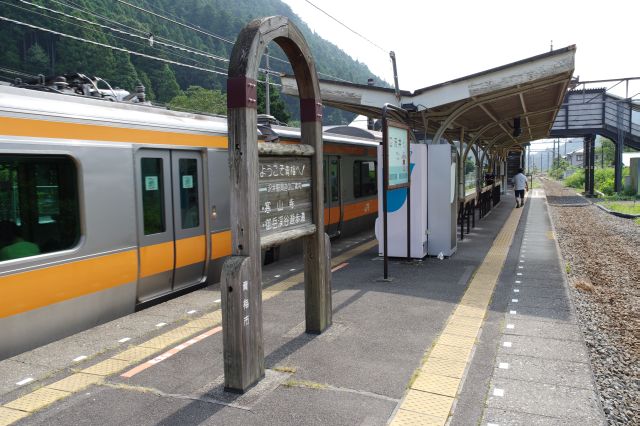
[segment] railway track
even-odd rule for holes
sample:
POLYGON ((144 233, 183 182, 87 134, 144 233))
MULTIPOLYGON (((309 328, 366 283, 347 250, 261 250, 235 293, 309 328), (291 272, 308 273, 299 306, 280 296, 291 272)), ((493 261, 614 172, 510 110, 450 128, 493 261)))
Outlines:
POLYGON ((594 373, 604 411, 610 425, 640 425, 640 338, 640 227, 631 220, 609 215, 558 182, 544 179, 543 183, 570 285, 572 296, 590 354, 594 373))

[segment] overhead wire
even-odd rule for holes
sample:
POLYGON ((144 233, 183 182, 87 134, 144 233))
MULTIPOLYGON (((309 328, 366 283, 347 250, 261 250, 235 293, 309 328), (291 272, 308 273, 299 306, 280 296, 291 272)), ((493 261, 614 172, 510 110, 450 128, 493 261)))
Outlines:
POLYGON ((358 32, 354 30, 330 14, 313 3, 309 0, 305 0, 305 2, 324 14, 354 34, 358 36, 385 53, 389 52, 358 32))
MULTIPOLYGON (((57 10, 53 9, 24 0, 19 0, 20 2, 37 8, 43 10, 64 16, 68 18, 72 19, 105 29, 132 37, 143 40, 147 43, 149 40, 149 35, 144 36, 136 34, 92 21, 57 10)), ((207 53, 203 53, 167 43, 166 43, 161 40, 155 40, 155 36, 153 43, 173 48, 179 49, 179 50, 216 60, 225 62, 229 62, 228 59, 220 56, 207 53)))
POLYGON ((226 78, 227 74, 222 72, 210 69, 183 63, 176 61, 151 55, 116 46, 111 45, 79 37, 53 30, 13 19, 4 16, 0 16, 0 20, 13 23, 17 25, 23 26, 67 38, 103 47, 154 60, 170 64, 181 66, 215 74, 224 75, 226 78))
MULTIPOLYGON (((34 14, 39 15, 46 18, 51 19, 67 24, 73 25, 81 28, 100 33, 97 29, 91 28, 78 24, 72 22, 68 22, 55 17, 49 16, 39 12, 33 10, 27 9, 15 4, 9 3, 3 0, 0 0, 0 3, 7 4, 14 7, 28 12, 34 14)), ((188 60, 200 65, 210 67, 226 72, 226 68, 219 67, 214 65, 201 62, 194 59, 175 53, 171 53, 180 58, 188 60)), ((123 42, 132 43, 139 46, 147 47, 146 45, 139 42, 134 41, 125 39, 114 35, 109 35, 112 37, 123 42)), ((20 0, 24 3, 30 4, 31 3, 20 0)), ((74 19, 77 17, 69 16, 74 19)), ((154 49, 159 50, 158 47, 154 49)))
POLYGON ((219 40, 233 45, 234 42, 223 37, 219 36, 197 27, 187 24, 181 22, 177 20, 169 18, 165 16, 136 5, 130 3, 124 0, 115 0, 118 2, 126 5, 130 7, 138 10, 152 15, 159 18, 170 22, 180 26, 197 32, 219 40))
MULTIPOLYGON (((198 26, 182 22, 182 19, 165 11, 161 12, 170 16, 171 18, 137 5, 132 4, 124 0, 115 0, 118 2, 140 11, 150 14, 161 19, 163 19, 186 28, 233 45, 235 42, 206 30, 205 30, 198 26)), ((268 57, 273 60, 290 65, 289 61, 267 54, 268 57)), ((327 74, 324 74, 337 80, 351 82, 338 77, 327 74)), ((150 8, 154 7, 145 2, 150 8)))
MULTIPOLYGON (((68 14, 64 12, 24 0, 18 0, 22 3, 34 7, 72 19, 115 32, 149 42, 149 34, 141 35, 136 34, 86 19, 68 14)), ((184 45, 168 43, 162 40, 172 41, 159 36, 154 38, 154 43, 167 47, 215 60, 229 62, 229 59, 193 48, 184 45)), ((71 4, 57 0, 49 0, 55 3, 93 16, 118 25, 144 34, 144 31, 117 22, 88 10, 79 7, 73 3, 71 4)), ((193 26, 175 21, 178 25, 200 32, 215 38, 230 43, 234 43, 229 40, 217 35, 193 26)), ((156 13, 129 3, 123 0, 116 0, 119 2, 134 8, 164 19, 168 19, 172 22, 174 21, 156 13)), ((221 70, 224 69, 213 65, 203 63, 194 59, 173 53, 180 58, 221 70)), ((1 2, 48 18, 52 18, 64 23, 68 22, 52 17, 2 1, 1 2)), ((328 74, 319 72, 317 73, 339 81, 348 82, 352 81, 328 74)), ((259 68, 261 72, 279 77, 280 73, 265 69, 259 68)), ((140 46, 141 43, 128 40, 113 35, 111 36, 119 40, 136 44, 140 46)), ((272 59, 285 64, 289 64, 289 62, 270 55, 265 55, 272 59)), ((277 86, 282 86, 276 83, 268 82, 272 85, 277 86)), ((174 61, 177 65, 179 61, 174 61)), ((260 80, 258 81, 264 83, 264 81, 260 80)), ((88 27, 79 26, 83 28, 88 27)))
MULTIPOLYGON (((17 25, 23 26, 67 38, 86 43, 119 51, 133 55, 159 61, 165 63, 202 71, 223 76, 227 79, 227 73, 214 70, 207 68, 201 67, 151 55, 116 46, 111 45, 75 36, 24 22, 3 16, 0 16, 0 20, 13 23, 17 25)), ((280 84, 270 82, 269 84, 280 87, 280 84)), ((265 83, 265 80, 257 80, 261 83, 265 83)))
MULTIPOLYGON (((111 19, 87 9, 82 8, 71 2, 62 2, 59 0, 49 0, 49 1, 92 16, 93 17, 130 30, 142 34, 142 37, 148 40, 149 35, 149 31, 145 31, 138 28, 135 28, 111 19)), ((177 49, 183 49, 188 52, 192 53, 196 52, 203 55, 210 55, 213 57, 218 57, 222 61, 227 62, 230 60, 224 57, 220 57, 219 56, 195 47, 186 45, 182 43, 154 34, 154 41, 160 40, 177 49)))
MULTIPOLYGON (((64 16, 84 22, 97 25, 101 27, 117 31, 117 32, 138 37, 146 41, 146 38, 137 36, 137 35, 117 30, 110 27, 89 21, 70 15, 26 1, 27 0, 18 0, 23 3, 37 7, 42 10, 46 10, 52 12, 61 14, 64 16)), ((7 1, 0 0, 0 2, 44 17, 56 20, 63 23, 78 26, 78 27, 98 32, 97 30, 71 22, 64 21, 57 18, 53 17, 6 2, 7 1)), ((218 66, 202 62, 189 57, 173 53, 172 54, 180 58, 191 61, 203 67, 210 67, 226 73, 227 69, 218 66)), ((112 35, 110 36, 125 42, 135 43, 136 45, 146 47, 146 44, 125 39, 112 35)), ((279 77, 280 73, 259 68, 261 72, 279 77)), ((271 85, 280 87, 280 84, 269 82, 271 85)), ((224 58, 218 58, 227 61, 228 63, 228 59, 224 58)), ((260 80, 257 81, 263 83, 266 81, 260 80)), ((205 56, 211 57, 209 54, 205 56)), ((216 56, 214 59, 218 59, 216 56)))
MULTIPOLYGON (((42 10, 46 10, 73 19, 126 35, 140 39, 149 42, 149 35, 143 31, 121 24, 107 18, 71 4, 64 3, 57 0, 49 0, 58 4, 66 6, 84 13, 88 13, 103 20, 124 26, 132 30, 146 35, 140 35, 102 24, 71 15, 61 11, 49 8, 24 0, 18 0, 21 2, 38 8, 42 10)), ((192 47, 177 43, 160 36, 154 36, 154 43, 173 48, 186 52, 228 63, 230 59, 212 54, 192 47), (171 41, 176 44, 164 42, 161 40, 166 40, 171 41)), ((272 75, 279 76, 279 72, 269 71, 259 67, 259 71, 272 75)), ((273 56, 269 56, 270 58, 289 65, 289 62, 273 56)), ((193 60, 193 59, 178 55, 185 59, 193 60)), ((214 66, 214 68, 221 69, 222 68, 214 66)), ((330 76, 334 78, 339 77, 330 76)))

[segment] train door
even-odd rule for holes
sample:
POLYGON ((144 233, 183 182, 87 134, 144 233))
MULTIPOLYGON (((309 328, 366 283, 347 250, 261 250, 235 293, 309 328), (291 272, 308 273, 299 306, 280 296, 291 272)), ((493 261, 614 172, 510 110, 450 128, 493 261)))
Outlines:
POLYGON ((139 265, 138 301, 143 302, 181 288, 200 282, 204 275, 204 266, 206 246, 203 209, 202 162, 200 153, 189 151, 142 149, 136 152, 137 211, 139 247, 139 265))
POLYGON ((341 175, 340 172, 340 156, 328 155, 325 160, 325 185, 326 189, 325 198, 325 222, 327 234, 332 237, 340 234, 342 217, 341 175))

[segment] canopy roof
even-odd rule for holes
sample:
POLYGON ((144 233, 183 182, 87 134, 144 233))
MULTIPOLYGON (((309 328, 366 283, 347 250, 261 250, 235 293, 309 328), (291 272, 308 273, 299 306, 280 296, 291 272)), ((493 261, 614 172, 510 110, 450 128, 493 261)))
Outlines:
MULTIPOLYGON (((381 117, 384 104, 402 105, 408 112, 406 116, 395 115, 395 119, 401 119, 418 132, 424 132, 437 143, 443 138, 477 144, 483 147, 518 149, 529 142, 547 137, 571 80, 574 69, 575 45, 556 50, 478 73, 414 91, 400 91, 398 100, 394 89, 325 80, 320 81, 322 104, 377 118, 381 117), (517 125, 518 118, 521 132, 513 131, 517 125)), ((283 93, 298 96, 295 78, 286 74, 282 79, 283 93)))

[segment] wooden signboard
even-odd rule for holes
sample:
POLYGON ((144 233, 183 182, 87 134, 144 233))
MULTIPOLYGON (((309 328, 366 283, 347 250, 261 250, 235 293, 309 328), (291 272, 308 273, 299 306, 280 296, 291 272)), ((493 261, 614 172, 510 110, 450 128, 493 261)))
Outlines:
POLYGON ((259 156, 259 181, 260 219, 260 234, 261 238, 281 232, 304 227, 313 223, 312 204, 312 194, 311 159, 307 157, 267 157, 259 156))
POLYGON ((262 316, 262 279, 261 250, 301 239, 303 244, 306 332, 321 333, 332 323, 330 242, 324 231, 322 106, 317 75, 309 48, 301 33, 286 17, 276 16, 253 20, 240 32, 231 54, 227 84, 227 98, 229 141, 230 195, 232 255, 225 261, 221 276, 221 288, 225 390, 242 393, 265 376, 262 316), (297 79, 300 98, 301 144, 257 143, 257 79, 258 67, 265 48, 272 41, 277 43, 287 55, 297 79))

